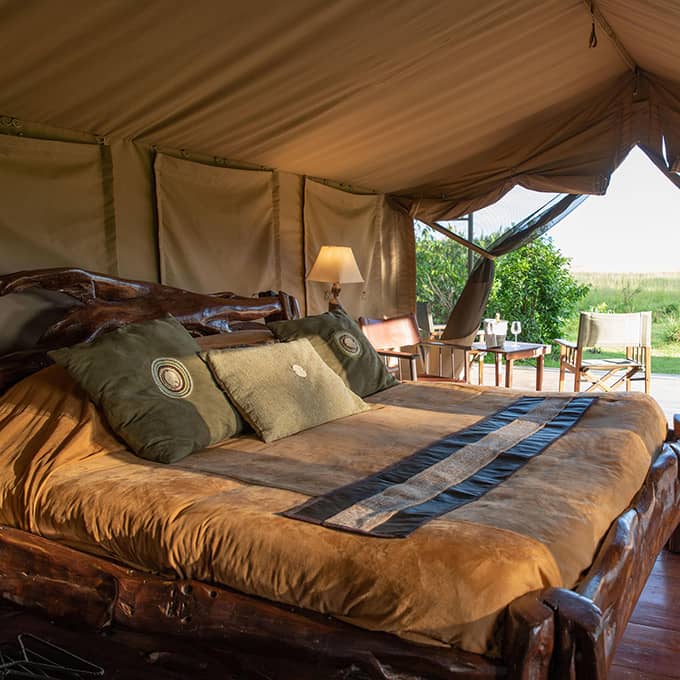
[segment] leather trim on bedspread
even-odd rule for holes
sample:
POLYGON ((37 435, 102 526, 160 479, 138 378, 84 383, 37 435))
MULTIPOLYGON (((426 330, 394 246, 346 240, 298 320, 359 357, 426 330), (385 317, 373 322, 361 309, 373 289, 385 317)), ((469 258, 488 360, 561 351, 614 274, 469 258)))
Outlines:
POLYGON ((447 436, 375 474, 310 500, 280 514, 286 517, 361 534, 386 538, 406 537, 414 530, 433 519, 475 501, 507 479, 574 426, 597 397, 557 398, 523 397, 497 413, 470 427, 447 436))

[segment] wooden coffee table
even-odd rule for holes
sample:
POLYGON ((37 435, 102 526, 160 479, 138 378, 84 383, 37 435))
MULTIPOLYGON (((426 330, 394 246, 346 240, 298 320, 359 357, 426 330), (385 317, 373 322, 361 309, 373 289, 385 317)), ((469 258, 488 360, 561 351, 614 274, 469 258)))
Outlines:
MULTIPOLYGON (((506 341, 501 347, 487 348, 485 343, 474 343, 466 350, 466 374, 469 375, 469 367, 472 356, 476 354, 493 353, 495 361, 495 385, 500 386, 501 366, 502 360, 505 359, 505 387, 511 388, 514 363, 516 360, 534 358, 536 359, 536 390, 540 391, 543 385, 544 357, 551 352, 551 345, 506 341)), ((480 384, 482 384, 482 370, 480 366, 480 384)))

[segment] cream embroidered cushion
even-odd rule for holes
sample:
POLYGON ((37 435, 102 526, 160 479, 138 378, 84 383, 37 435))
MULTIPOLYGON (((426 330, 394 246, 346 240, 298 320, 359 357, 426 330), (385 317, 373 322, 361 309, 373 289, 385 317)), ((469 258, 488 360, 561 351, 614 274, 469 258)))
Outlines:
POLYGON ((266 442, 273 441, 320 424, 367 410, 369 406, 346 386, 342 379, 327 366, 306 338, 290 342, 273 344, 260 347, 214 351, 201 354, 211 371, 243 416, 266 442))

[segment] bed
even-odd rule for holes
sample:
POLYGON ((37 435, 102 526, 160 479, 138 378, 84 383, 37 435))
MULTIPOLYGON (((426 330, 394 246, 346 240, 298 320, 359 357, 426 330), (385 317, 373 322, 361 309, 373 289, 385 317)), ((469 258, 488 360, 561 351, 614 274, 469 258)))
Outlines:
POLYGON ((85 619, 89 624, 188 636, 246 648, 263 645, 325 665, 337 677, 418 678, 563 677, 605 678, 613 651, 660 549, 671 537, 679 520, 678 446, 667 440, 667 425, 656 403, 643 395, 602 396, 596 399, 560 394, 525 395, 509 390, 440 383, 403 383, 368 398, 369 410, 266 444, 251 435, 229 439, 169 467, 135 458, 112 434, 97 409, 60 366, 47 366, 46 349, 86 340, 120 324, 171 312, 209 346, 220 346, 226 337, 251 332, 248 342, 261 342, 262 319, 293 319, 298 313, 295 301, 280 292, 247 299, 221 293, 208 297, 152 284, 119 280, 78 270, 47 270, 0 277, 0 295, 39 288, 74 295, 77 302, 43 332, 41 342, 18 355, 33 357, 23 364, 10 354, 0 406, 1 587, 2 597, 47 610, 50 616, 85 619), (395 474, 414 476, 407 465, 420 465, 417 475, 432 469, 421 461, 454 440, 512 415, 523 408, 522 427, 557 423, 556 435, 532 458, 510 465, 500 483, 486 487, 473 501, 430 495, 453 505, 412 504, 408 513, 383 504, 366 520, 364 510, 374 494, 361 488, 395 474))

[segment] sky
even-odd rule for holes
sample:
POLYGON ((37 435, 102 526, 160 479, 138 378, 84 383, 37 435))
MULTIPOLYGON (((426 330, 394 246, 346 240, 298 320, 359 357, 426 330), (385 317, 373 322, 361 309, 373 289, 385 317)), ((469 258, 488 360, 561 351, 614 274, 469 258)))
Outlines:
MULTIPOLYGON (((590 197, 548 233, 563 254, 572 259, 572 271, 604 272, 680 272, 680 190, 664 177, 639 149, 635 147, 613 175, 606 195, 590 197)), ((475 213, 475 235, 496 230, 502 224, 506 226, 518 221, 546 202, 554 195, 531 192, 521 188, 515 188, 495 205, 475 213)), ((458 230, 463 230, 459 222, 458 230)))

